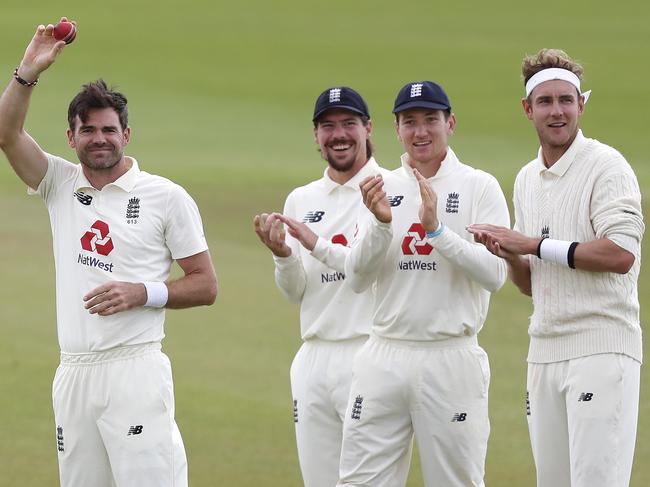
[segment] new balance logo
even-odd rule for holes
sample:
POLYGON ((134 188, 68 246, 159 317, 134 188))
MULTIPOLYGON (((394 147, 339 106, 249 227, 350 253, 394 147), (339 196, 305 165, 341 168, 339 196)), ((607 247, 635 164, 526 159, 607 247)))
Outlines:
POLYGON ((294 423, 298 423, 298 405, 297 407, 298 402, 297 399, 294 399, 293 402, 293 413, 294 423))
POLYGON ((446 204, 446 213, 458 213, 459 203, 459 194, 454 192, 455 193, 449 193, 448 196, 446 204))
POLYGON ((581 393, 578 400, 579 402, 584 401, 591 401, 593 397, 593 393, 581 393))
POLYGON ((133 426, 130 426, 129 430, 128 431, 127 436, 136 435, 138 435, 142 433, 143 429, 143 425, 137 425, 133 426))
POLYGON ((422 95, 422 91, 423 83, 415 83, 411 85, 411 89, 410 96, 411 98, 420 96, 422 95))
POLYGON ((388 196, 388 200, 390 204, 391 207, 396 207, 400 205, 404 197, 403 195, 399 195, 397 196, 388 196))
POLYGON ((309 211, 303 218, 303 223, 316 223, 321 221, 325 213, 324 211, 309 211))
POLYGON ((363 400, 362 396, 358 395, 355 399, 355 401, 352 410, 351 418, 357 420, 361 419, 360 418, 363 400))
POLYGON ((329 95, 329 102, 331 103, 336 102, 340 102, 341 89, 339 88, 334 88, 330 90, 329 95))
POLYGON ((466 420, 467 414, 468 413, 455 413, 453 417, 451 422, 462 422, 466 420))
POLYGON ((78 201, 82 204, 86 206, 88 206, 91 204, 93 197, 84 193, 80 191, 73 193, 73 196, 77 198, 78 201))
POLYGON ((59 426, 57 426, 57 433, 56 437, 57 441, 57 448, 59 452, 64 452, 64 443, 63 428, 59 426))
POLYGON ((541 237, 544 238, 550 238, 550 230, 548 226, 544 226, 541 230, 541 237))

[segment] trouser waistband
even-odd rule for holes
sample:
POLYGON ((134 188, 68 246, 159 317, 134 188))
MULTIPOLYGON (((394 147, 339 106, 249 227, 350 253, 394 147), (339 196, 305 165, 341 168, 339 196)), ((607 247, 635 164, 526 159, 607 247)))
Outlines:
POLYGON ((137 357, 161 350, 161 343, 157 342, 150 343, 124 346, 97 352, 73 353, 61 352, 60 364, 71 365, 82 365, 95 364, 137 357))
POLYGON ((431 350, 440 349, 466 349, 478 346, 478 340, 476 335, 465 337, 452 337, 442 340, 406 340, 382 337, 377 335, 371 334, 369 340, 371 342, 389 344, 392 346, 416 349, 427 349, 431 350))

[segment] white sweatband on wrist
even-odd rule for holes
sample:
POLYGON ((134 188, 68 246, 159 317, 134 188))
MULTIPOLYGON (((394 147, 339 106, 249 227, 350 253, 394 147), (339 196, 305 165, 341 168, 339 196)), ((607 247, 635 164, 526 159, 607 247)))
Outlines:
POLYGON ((147 300, 144 306, 148 307, 163 308, 166 304, 168 300, 168 290, 167 285, 163 282, 143 282, 146 289, 147 295, 147 300))
POLYGON ((543 260, 552 262, 572 268, 575 268, 574 259, 575 248, 579 245, 577 242, 573 242, 550 239, 551 238, 544 238, 540 243, 538 249, 538 257, 543 260))
POLYGON ((555 80, 561 80, 566 81, 573 85, 582 96, 584 96, 584 102, 586 104, 591 94, 591 89, 581 94, 581 83, 579 77, 572 72, 566 69, 558 68, 547 68, 538 72, 529 79, 525 86, 525 96, 528 98, 536 86, 546 81, 555 80))

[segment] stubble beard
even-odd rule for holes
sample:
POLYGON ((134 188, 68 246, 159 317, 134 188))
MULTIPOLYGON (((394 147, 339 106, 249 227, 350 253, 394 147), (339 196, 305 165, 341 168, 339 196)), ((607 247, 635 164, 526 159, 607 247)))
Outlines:
POLYGON ((110 170, 118 164, 123 157, 123 151, 119 151, 113 146, 111 146, 110 154, 101 158, 100 160, 93 159, 91 153, 87 150, 77 152, 78 158, 82 165, 83 165, 89 169, 97 171, 106 170, 110 170))

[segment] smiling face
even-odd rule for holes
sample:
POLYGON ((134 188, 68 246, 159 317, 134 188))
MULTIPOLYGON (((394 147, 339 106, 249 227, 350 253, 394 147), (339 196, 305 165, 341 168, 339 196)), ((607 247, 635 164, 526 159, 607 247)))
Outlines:
POLYGON ((575 87, 571 83, 561 80, 551 80, 542 83, 535 88, 528 98, 521 100, 526 116, 534 123, 542 148, 546 152, 565 152, 569 147, 577 135, 579 118, 582 114, 584 109, 584 100, 575 87))
POLYGON ((320 148, 321 153, 323 157, 334 171, 345 173, 350 172, 354 174, 367 162, 368 158, 366 142, 370 136, 372 128, 371 120, 364 123, 361 117, 354 112, 344 109, 332 109, 327 111, 318 118, 314 131, 315 139, 320 148))
POLYGON ((419 165, 438 164, 445 158, 448 147, 448 137, 453 133, 455 126, 455 116, 444 111, 425 108, 414 108, 400 112, 397 117, 396 128, 398 136, 411 160, 419 165))
POLYGON ((124 154, 124 147, 128 144, 130 137, 130 127, 122 130, 117 112, 112 108, 90 109, 86 122, 82 122, 78 115, 76 119, 74 130, 68 129, 67 134, 70 147, 74 148, 81 163, 87 168, 94 171, 111 170, 123 160, 124 154))

